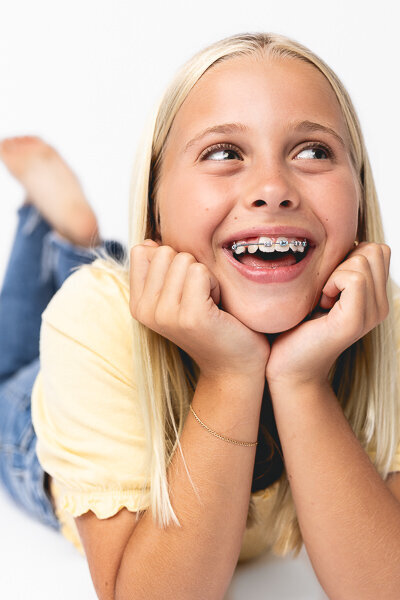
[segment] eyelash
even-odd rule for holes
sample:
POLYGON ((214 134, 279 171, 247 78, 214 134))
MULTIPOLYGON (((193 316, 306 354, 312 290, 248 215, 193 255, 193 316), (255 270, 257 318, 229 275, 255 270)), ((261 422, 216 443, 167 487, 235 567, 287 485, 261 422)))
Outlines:
MULTIPOLYGON (((240 150, 235 146, 229 143, 219 143, 205 150, 200 156, 200 160, 204 160, 211 154, 216 151, 225 149, 232 150, 241 155, 240 150)), ((332 150, 327 146, 319 142, 310 142, 302 148, 299 152, 300 152, 309 148, 313 148, 322 149, 327 155, 328 159, 334 158, 334 154, 332 150)), ((223 161, 214 161, 217 162, 227 162, 222 160, 223 161)))

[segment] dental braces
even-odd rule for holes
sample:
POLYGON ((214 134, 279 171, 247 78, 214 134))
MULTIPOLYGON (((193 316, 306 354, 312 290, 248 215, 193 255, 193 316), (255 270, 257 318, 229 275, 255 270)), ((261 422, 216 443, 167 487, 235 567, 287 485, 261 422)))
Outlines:
POLYGON ((308 244, 306 239, 303 241, 295 240, 292 242, 285 240, 281 240, 278 242, 265 241, 260 243, 252 242, 248 242, 238 243, 234 242, 231 248, 233 251, 237 248, 243 246, 248 246, 253 245, 269 247, 276 245, 283 247, 285 247, 290 244, 292 244, 295 246, 302 246, 304 247, 308 244))

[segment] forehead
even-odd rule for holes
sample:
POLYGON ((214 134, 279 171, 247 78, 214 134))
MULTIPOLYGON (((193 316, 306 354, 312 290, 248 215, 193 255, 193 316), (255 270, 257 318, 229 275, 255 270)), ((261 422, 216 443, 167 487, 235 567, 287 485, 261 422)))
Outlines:
POLYGON ((201 129, 227 122, 241 122, 251 130, 261 131, 275 126, 283 130, 286 123, 298 120, 308 120, 321 123, 334 129, 346 139, 347 130, 340 106, 335 94, 328 81, 317 68, 298 59, 288 58, 251 56, 228 59, 210 68, 198 81, 191 90, 176 115, 170 133, 171 141, 183 142, 189 139, 201 129))

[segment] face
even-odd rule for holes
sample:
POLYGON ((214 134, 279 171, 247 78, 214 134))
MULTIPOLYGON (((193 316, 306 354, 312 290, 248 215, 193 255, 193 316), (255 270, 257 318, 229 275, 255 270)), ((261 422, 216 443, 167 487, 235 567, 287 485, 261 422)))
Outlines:
MULTIPOLYGON (((296 59, 280 59, 241 57, 228 60, 209 69, 193 87, 176 115, 168 137, 156 196, 160 217, 160 242, 180 252, 188 252, 211 270, 219 281, 221 293, 220 306, 253 330, 266 333, 283 332, 300 323, 318 304, 322 289, 330 275, 352 248, 356 238, 360 195, 357 179, 350 157, 348 133, 338 102, 328 82, 317 69, 296 59), (236 260, 226 246, 241 240, 253 241, 262 235, 275 241, 279 237, 307 239, 307 251, 298 266, 286 268, 272 261, 260 262, 246 270, 257 274, 253 277, 234 264, 236 260), (198 138, 204 130, 228 123, 237 125, 229 130, 208 133, 198 138), (302 228, 308 235, 289 235, 294 228, 302 228)), ((259 255, 246 253, 237 257, 246 262, 259 255)), ((291 262, 288 254, 279 253, 291 262)))

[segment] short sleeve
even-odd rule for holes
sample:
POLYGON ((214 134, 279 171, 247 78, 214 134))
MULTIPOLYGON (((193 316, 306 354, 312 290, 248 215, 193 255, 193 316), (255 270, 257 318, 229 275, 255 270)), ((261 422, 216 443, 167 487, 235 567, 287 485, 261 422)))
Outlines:
POLYGON ((43 314, 40 336, 40 359, 41 367, 32 392, 32 419, 37 437, 37 455, 42 468, 55 479, 61 492, 60 508, 75 517, 91 509, 99 519, 112 516, 123 506, 132 511, 149 507, 148 468, 143 420, 133 376, 132 345, 132 320, 129 308, 129 286, 117 271, 102 266, 102 259, 97 259, 94 263, 82 266, 69 277, 53 297, 43 314))

